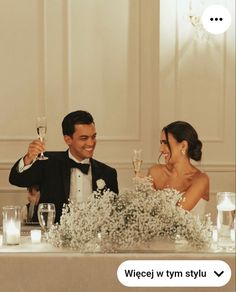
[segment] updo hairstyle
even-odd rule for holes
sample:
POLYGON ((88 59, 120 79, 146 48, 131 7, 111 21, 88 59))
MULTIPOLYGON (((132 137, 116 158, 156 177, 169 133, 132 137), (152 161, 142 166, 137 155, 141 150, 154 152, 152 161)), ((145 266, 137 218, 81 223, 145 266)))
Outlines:
POLYGON ((202 156, 202 142, 198 139, 198 135, 196 131, 189 123, 182 121, 175 121, 164 127, 162 131, 164 131, 167 140, 167 144, 170 150, 171 151, 168 139, 168 135, 169 133, 173 135, 177 142, 187 141, 188 145, 188 148, 187 153, 188 157, 196 161, 200 161, 202 156))

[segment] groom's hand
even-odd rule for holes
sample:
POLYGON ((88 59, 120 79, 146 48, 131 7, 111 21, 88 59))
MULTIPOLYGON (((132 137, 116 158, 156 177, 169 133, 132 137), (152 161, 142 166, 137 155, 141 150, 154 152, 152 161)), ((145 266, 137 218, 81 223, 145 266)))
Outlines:
POLYGON ((32 163, 37 157, 40 153, 45 151, 44 143, 43 143, 39 140, 35 140, 31 142, 28 147, 28 151, 27 153, 24 157, 24 165, 28 165, 32 163))

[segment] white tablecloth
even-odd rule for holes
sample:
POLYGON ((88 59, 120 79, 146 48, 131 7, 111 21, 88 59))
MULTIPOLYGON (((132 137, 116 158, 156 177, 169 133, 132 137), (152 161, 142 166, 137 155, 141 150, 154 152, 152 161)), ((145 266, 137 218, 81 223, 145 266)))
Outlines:
POLYGON ((0 247, 0 292, 17 291, 32 292, 48 291, 91 292, 120 292, 133 291, 137 292, 158 291, 173 291, 177 292, 188 291, 208 291, 216 292, 221 291, 230 292, 235 291, 235 254, 232 252, 223 253, 216 250, 199 251, 195 251, 184 245, 177 245, 167 241, 161 240, 157 240, 148 247, 143 248, 132 251, 124 250, 117 253, 108 254, 98 253, 81 253, 70 250, 56 248, 47 243, 35 244, 31 244, 29 237, 25 236, 21 238, 21 244, 17 246, 4 246, 0 247), (185 288, 181 287, 177 288, 129 288, 122 285, 117 278, 117 270, 120 264, 126 260, 154 260, 223 260, 231 267, 232 277, 230 281, 226 286, 217 288, 185 288))

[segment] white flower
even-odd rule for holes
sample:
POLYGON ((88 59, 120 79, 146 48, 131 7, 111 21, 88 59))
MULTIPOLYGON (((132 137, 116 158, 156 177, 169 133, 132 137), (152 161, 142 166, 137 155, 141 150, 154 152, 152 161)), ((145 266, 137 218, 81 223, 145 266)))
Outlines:
MULTIPOLYGON (((101 189, 89 196, 87 201, 82 203, 75 203, 71 202, 63 208, 60 224, 52 226, 48 235, 48 241, 55 246, 60 247, 68 247, 82 251, 88 252, 96 250, 98 244, 104 252, 108 252, 116 250, 120 248, 136 247, 154 239, 156 237, 165 237, 174 240, 178 234, 183 239, 193 246, 200 248, 207 246, 210 242, 212 225, 211 220, 203 221, 198 217, 180 207, 175 205, 183 195, 176 190, 172 189, 156 190, 152 187, 152 181, 148 178, 143 178, 137 181, 133 189, 129 189, 118 195, 107 189, 103 190, 103 194, 101 197, 101 189)), ((105 188, 105 182, 100 178, 97 182, 98 188, 105 188)))
POLYGON ((100 191, 101 190, 104 189, 104 188, 106 185, 105 181, 103 179, 99 179, 96 181, 97 187, 100 191))

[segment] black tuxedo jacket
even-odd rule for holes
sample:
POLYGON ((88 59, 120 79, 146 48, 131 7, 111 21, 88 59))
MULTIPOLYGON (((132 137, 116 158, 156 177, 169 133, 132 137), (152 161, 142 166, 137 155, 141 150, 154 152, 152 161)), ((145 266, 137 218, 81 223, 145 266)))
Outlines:
MULTIPOLYGON (((63 152, 45 152, 45 156, 49 158, 48 160, 37 160, 29 169, 19 173, 17 170, 19 160, 15 163, 10 172, 9 178, 9 182, 14 185, 21 187, 28 187, 34 185, 38 185, 40 189, 40 198, 39 203, 43 202, 54 203, 56 208, 56 217, 55 221, 59 222, 62 211, 63 204, 68 202, 70 190, 70 172, 71 174, 69 163, 68 151, 63 152)), ((118 187, 117 174, 116 170, 103 163, 91 158, 90 162, 92 174, 92 187, 93 191, 97 190, 97 186, 96 181, 99 179, 103 179, 106 184, 106 187, 118 195, 118 187)))

